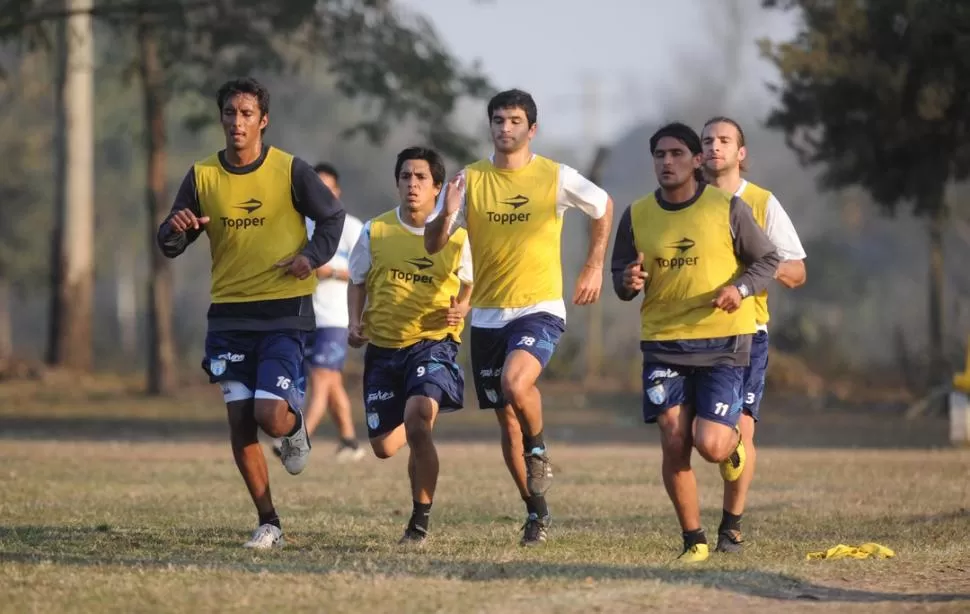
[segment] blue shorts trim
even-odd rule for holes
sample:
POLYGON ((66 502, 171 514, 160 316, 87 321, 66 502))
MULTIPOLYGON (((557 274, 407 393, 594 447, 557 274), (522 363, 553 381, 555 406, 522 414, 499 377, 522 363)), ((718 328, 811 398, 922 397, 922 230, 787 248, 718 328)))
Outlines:
POLYGON ((291 406, 298 410, 300 404, 294 395, 300 391, 304 379, 303 362, 307 338, 307 332, 296 330, 282 330, 266 332, 244 331, 207 332, 205 343, 205 355, 200 366, 208 374, 210 383, 238 381, 254 392, 263 391, 288 400, 291 406))
POLYGON ((742 404, 741 392, 745 367, 723 366, 707 367, 686 367, 645 361, 643 367, 643 418, 646 423, 656 422, 659 416, 671 408, 680 405, 688 405, 694 409, 696 417, 732 427, 736 426, 741 416, 742 404))
POLYGON ((767 331, 759 331, 753 336, 752 341, 749 366, 745 368, 742 392, 743 404, 743 409, 753 417, 756 422, 760 419, 760 405, 764 395, 767 369, 769 357, 769 336, 767 331))
POLYGON ((427 340, 399 349, 383 348, 368 344, 364 357, 363 394, 369 438, 374 438, 394 430, 403 423, 407 400, 416 396, 425 396, 436 400, 442 413, 462 409, 464 401, 464 373, 457 361, 458 343, 450 339, 440 341, 427 340))
POLYGON ((312 342, 308 345, 307 360, 311 368, 323 369, 335 371, 342 371, 346 362, 348 343, 348 329, 340 327, 319 327, 313 334, 312 342))
POLYGON ((537 313, 518 318, 499 328, 471 327, 471 358, 477 397, 480 409, 496 409, 505 407, 506 403, 502 389, 501 378, 507 356, 515 350, 524 350, 536 358, 544 369, 547 366, 553 355, 565 330, 565 323, 562 318, 546 313, 537 313))

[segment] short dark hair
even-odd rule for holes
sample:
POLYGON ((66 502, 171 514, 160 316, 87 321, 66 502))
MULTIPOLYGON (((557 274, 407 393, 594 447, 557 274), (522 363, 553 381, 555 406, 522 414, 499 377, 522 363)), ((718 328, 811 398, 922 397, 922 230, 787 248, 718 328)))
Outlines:
POLYGON ((403 150, 398 154, 395 169, 395 182, 399 179, 401 169, 405 161, 412 160, 425 160, 429 165, 434 185, 439 187, 445 183, 446 173, 445 165, 442 157, 438 152, 433 149, 424 147, 410 147, 403 150))
POLYGON ((499 109, 516 108, 521 108, 525 113, 530 127, 536 123, 537 119, 537 106, 531 94, 519 89, 511 89, 499 93, 492 97, 488 104, 487 109, 488 118, 490 122, 495 111, 499 109))
MULTIPOLYGON (((738 148, 745 147, 746 141, 744 132, 739 123, 730 117, 724 116, 715 116, 708 120, 703 127, 705 129, 709 126, 719 123, 725 123, 734 127, 738 134, 738 148)), ((746 160, 742 160, 740 163, 740 170, 745 171, 748 169, 746 160)))
POLYGON ((312 169, 318 174, 325 174, 331 176, 339 184, 340 175, 335 166, 328 162, 318 162, 312 169))
POLYGON ((254 96, 257 100, 262 115, 268 114, 270 109, 270 95, 268 89, 256 80, 250 77, 239 78, 228 81, 219 88, 217 95, 217 102, 220 112, 221 112, 228 99, 239 94, 249 94, 254 96))
MULTIPOLYGON (((696 132, 689 126, 681 122, 673 122, 663 126, 654 133, 649 142, 650 150, 650 154, 654 153, 660 140, 666 137, 670 137, 680 141, 687 147, 693 156, 700 155, 703 151, 700 138, 696 132)), ((702 169, 696 168, 694 174, 694 178, 699 182, 704 180, 702 169)))
POLYGON ((673 122, 663 126, 654 133, 649 142, 650 152, 654 153, 660 140, 666 137, 670 137, 680 141, 688 148, 693 155, 697 155, 703 152, 700 138, 694 130, 687 125, 681 122, 673 122))

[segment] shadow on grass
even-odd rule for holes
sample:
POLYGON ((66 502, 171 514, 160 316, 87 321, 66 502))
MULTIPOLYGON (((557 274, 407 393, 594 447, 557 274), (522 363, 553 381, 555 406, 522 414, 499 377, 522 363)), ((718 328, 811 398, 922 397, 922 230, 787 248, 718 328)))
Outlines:
POLYGON ((944 603, 970 601, 970 593, 900 593, 830 587, 776 572, 747 569, 690 568, 680 565, 631 566, 591 563, 566 563, 541 560, 542 551, 535 552, 538 560, 497 562, 480 560, 448 560, 406 551, 388 553, 385 545, 375 545, 364 538, 338 544, 314 541, 313 546, 303 547, 298 543, 284 550, 257 553, 238 548, 239 531, 222 528, 162 530, 115 529, 102 525, 93 527, 64 527, 50 526, 0 527, 0 561, 27 564, 51 563, 83 567, 119 566, 129 568, 199 570, 320 574, 349 573, 398 578, 422 578, 482 582, 513 580, 554 579, 581 582, 623 580, 652 580, 671 585, 701 586, 746 596, 779 601, 801 600, 850 603, 944 603), (177 550, 183 555, 170 555, 177 550))

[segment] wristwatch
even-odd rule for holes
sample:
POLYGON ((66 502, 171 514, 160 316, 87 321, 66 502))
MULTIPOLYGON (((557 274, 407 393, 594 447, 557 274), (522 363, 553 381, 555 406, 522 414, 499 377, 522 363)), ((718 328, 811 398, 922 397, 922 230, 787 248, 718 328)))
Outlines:
POLYGON ((735 284, 742 298, 746 298, 750 295, 750 291, 746 284, 743 283, 739 284, 735 284))

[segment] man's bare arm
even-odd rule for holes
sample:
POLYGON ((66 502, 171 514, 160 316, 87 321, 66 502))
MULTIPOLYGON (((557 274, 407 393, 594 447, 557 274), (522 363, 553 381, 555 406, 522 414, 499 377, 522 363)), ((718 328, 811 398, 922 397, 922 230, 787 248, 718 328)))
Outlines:
POLYGON ((788 260, 780 263, 775 274, 775 279, 780 283, 790 289, 796 288, 804 284, 806 280, 807 274, 804 260, 788 260))

